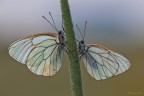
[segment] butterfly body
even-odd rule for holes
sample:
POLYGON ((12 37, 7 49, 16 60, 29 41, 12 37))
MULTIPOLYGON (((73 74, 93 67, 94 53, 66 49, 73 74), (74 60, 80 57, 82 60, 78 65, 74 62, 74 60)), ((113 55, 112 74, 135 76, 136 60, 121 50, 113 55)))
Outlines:
POLYGON ((65 38, 61 30, 60 32, 59 30, 58 35, 58 40, 61 47, 62 49, 65 45, 65 38))
POLYGON ((83 40, 82 39, 79 43, 78 48, 79 52, 78 50, 79 54, 85 54, 86 50, 87 51, 86 47, 88 46, 85 45, 83 40))

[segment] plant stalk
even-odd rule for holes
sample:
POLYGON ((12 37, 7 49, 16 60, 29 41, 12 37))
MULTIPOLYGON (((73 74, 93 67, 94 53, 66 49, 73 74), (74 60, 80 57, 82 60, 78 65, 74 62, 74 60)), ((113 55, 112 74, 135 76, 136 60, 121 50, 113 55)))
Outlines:
POLYGON ((68 1, 69 0, 62 0, 60 1, 61 5, 61 9, 64 23, 64 27, 66 35, 67 43, 66 43, 69 50, 70 50, 69 55, 69 59, 70 63, 69 67, 70 73, 70 80, 72 92, 72 96, 83 96, 83 91, 82 80, 80 66, 78 54, 76 42, 75 35, 74 31, 73 26, 71 15, 69 6, 68 1))

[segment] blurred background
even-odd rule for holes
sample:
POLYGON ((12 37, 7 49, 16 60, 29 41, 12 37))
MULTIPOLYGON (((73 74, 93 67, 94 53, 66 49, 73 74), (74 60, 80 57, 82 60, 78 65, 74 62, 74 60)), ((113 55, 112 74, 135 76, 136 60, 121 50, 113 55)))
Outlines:
MULTIPOLYGON (((84 24, 86 20, 88 21, 85 39, 86 43, 97 43, 114 50, 122 54, 130 60, 131 64, 131 68, 126 72, 122 74, 107 80, 99 81, 94 79, 86 72, 83 62, 81 62, 81 67, 83 79, 83 83, 85 96, 126 96, 133 95, 137 96, 144 93, 144 75, 144 65, 143 61, 144 53, 144 5, 144 0, 82 0, 69 0, 70 8, 75 31, 76 38, 80 41, 82 37, 75 26, 77 23, 83 33, 84 28, 84 24)), ((36 76, 28 70, 26 66, 21 64, 13 59, 8 55, 8 48, 10 44, 16 40, 29 35, 45 32, 52 32, 56 33, 56 31, 52 28, 48 22, 42 18, 43 14, 47 19, 51 21, 51 19, 48 13, 50 11, 55 21, 56 25, 59 30, 62 30, 62 20, 60 6, 60 0, 0 0, 0 62, 0 96, 63 96, 71 96, 70 84, 69 77, 69 62, 65 54, 63 64, 61 69, 55 76, 51 77, 36 76)))

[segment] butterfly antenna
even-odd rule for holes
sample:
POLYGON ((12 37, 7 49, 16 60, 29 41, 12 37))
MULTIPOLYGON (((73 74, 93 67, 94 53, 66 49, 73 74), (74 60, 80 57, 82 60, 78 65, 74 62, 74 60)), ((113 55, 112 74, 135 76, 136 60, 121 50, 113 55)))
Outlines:
POLYGON ((85 38, 85 33, 87 24, 87 20, 86 19, 85 24, 84 35, 84 40, 85 38))
POLYGON ((55 24, 54 20, 50 12, 49 13, 49 14, 53 22, 55 29, 58 31, 55 24))
POLYGON ((52 24, 45 16, 41 16, 53 27, 56 31, 58 31, 52 24))
POLYGON ((76 26, 81 35, 83 40, 84 40, 84 35, 83 37, 82 33, 79 28, 77 24, 76 25, 76 26))

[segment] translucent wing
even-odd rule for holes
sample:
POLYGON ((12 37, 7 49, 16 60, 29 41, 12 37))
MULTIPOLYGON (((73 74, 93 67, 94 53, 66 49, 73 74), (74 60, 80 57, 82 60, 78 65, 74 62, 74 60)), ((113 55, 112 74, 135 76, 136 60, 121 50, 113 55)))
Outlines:
POLYGON ((29 69, 34 73, 38 75, 51 76, 53 75, 60 69, 61 65, 61 60, 63 55, 63 51, 61 47, 58 43, 59 43, 59 41, 56 34, 50 33, 41 33, 43 34, 38 34, 31 36, 28 37, 17 41, 11 44, 9 48, 9 52, 10 56, 17 60, 18 61, 24 64, 26 64, 29 69))
POLYGON ((97 80, 101 80, 106 79, 119 74, 124 72, 129 69, 130 65, 130 63, 128 59, 127 59, 123 56, 117 53, 102 46, 94 44, 88 44, 87 47, 85 54, 83 56, 83 60, 87 70, 90 75, 97 80))
POLYGON ((30 70, 31 71, 36 74, 38 75, 51 76, 55 74, 57 72, 58 72, 61 66, 61 62, 63 53, 63 51, 57 44, 56 46, 54 40, 53 42, 49 42, 48 40, 44 42, 39 44, 36 48, 32 50, 27 59, 27 66, 30 70))

